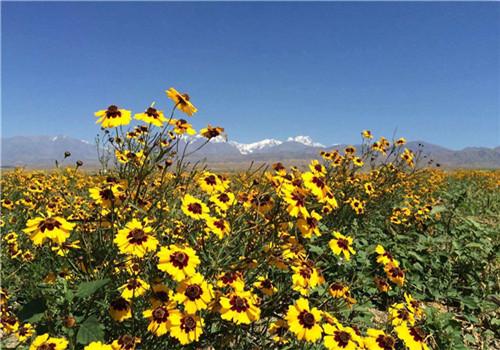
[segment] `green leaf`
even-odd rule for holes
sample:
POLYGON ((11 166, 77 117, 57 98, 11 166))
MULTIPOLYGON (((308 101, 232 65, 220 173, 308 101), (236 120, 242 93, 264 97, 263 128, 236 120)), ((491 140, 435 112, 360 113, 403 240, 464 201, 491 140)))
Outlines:
POLYGON ((309 248, 310 251, 312 252, 320 255, 321 254, 324 252, 324 248, 322 247, 317 246, 313 245, 310 245, 309 248))
POLYGON ((438 205, 438 206, 433 207, 430 214, 433 215, 434 215, 441 212, 446 211, 447 209, 446 207, 442 205, 438 205))
POLYGON ((94 341, 104 341, 104 327, 93 314, 86 321, 80 325, 77 335, 77 342, 84 345, 88 344, 94 341))
POLYGON ((44 313, 47 308, 46 306, 45 299, 41 298, 37 298, 32 300, 26 304, 24 306, 18 314, 18 318, 24 322, 37 322, 42 318, 44 313))
POLYGON ((110 279, 106 278, 107 279, 95 280, 97 281, 83 282, 79 284, 77 292, 75 296, 80 298, 84 298, 89 296, 95 293, 96 291, 104 286, 110 282, 110 279))

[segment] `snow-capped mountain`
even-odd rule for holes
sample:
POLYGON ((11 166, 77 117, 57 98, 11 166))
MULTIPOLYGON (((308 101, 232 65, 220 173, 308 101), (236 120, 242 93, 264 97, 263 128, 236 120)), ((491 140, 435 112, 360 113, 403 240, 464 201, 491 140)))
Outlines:
POLYGON ((229 144, 237 148, 239 152, 243 155, 245 155, 268 148, 276 146, 281 144, 284 142, 274 139, 265 139, 260 141, 252 143, 245 144, 243 143, 239 143, 234 141, 230 141, 229 144))
MULTIPOLYGON (((267 139, 250 143, 242 143, 234 141, 229 141, 224 137, 220 136, 211 140, 203 147, 197 150, 207 140, 201 137, 182 137, 181 149, 186 146, 189 161, 205 161, 212 164, 235 164, 253 161, 270 163, 278 161, 294 162, 301 161, 307 161, 319 158, 319 154, 321 150, 342 149, 346 145, 332 145, 328 147, 313 141, 309 136, 300 136, 290 137, 283 141, 275 139, 267 139)), ((1 166, 6 167, 13 166, 46 167, 53 167, 56 159, 61 161, 66 151, 71 152, 71 156, 64 160, 64 164, 73 164, 78 160, 82 160, 87 167, 98 166, 96 147, 92 142, 77 139, 66 136, 18 136, 1 139, 1 166)), ((413 150, 417 149, 419 144, 424 145, 424 154, 447 167, 467 167, 500 168, 500 148, 471 147, 460 150, 452 150, 420 141, 408 142, 407 147, 413 150)))
POLYGON ((308 136, 304 136, 298 135, 300 136, 290 137, 286 140, 289 142, 296 142, 301 143, 307 146, 316 147, 326 147, 326 146, 322 144, 317 142, 313 142, 312 138, 308 136))

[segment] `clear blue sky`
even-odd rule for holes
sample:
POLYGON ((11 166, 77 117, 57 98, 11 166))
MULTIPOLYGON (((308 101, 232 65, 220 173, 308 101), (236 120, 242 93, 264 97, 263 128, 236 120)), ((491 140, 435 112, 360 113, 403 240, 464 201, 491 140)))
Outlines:
POLYGON ((4 3, 2 9, 2 135, 66 135, 92 140, 98 129, 94 122, 93 112, 113 103, 139 112, 155 100, 162 109, 169 105, 163 91, 171 86, 189 93, 200 112, 191 120, 198 129, 209 122, 226 127, 230 139, 246 142, 272 137, 281 139, 297 135, 310 135, 315 141, 327 144, 359 141, 359 131, 368 127, 376 134, 391 137, 396 127, 398 135, 413 140, 424 140, 453 148, 500 145, 500 105, 500 3, 165 3, 122 2, 118 3, 4 3))

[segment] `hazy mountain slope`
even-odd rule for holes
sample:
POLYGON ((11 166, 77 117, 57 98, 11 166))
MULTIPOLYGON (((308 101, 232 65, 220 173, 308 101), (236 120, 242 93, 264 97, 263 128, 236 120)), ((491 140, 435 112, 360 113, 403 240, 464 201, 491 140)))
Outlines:
MULTIPOLYGON (((272 139, 268 139, 247 144, 232 141, 228 142, 221 138, 213 140, 199 149, 207 140, 200 138, 182 139, 179 148, 180 155, 188 142, 188 147, 186 151, 187 159, 191 161, 205 161, 209 163, 228 164, 255 162, 298 161, 305 161, 319 157, 319 152, 323 150, 342 149, 345 145, 337 145, 326 147, 312 141, 308 136, 297 136, 283 141, 272 139)), ((65 151, 71 152, 72 156, 66 160, 70 163, 81 160, 88 165, 97 165, 96 146, 86 141, 63 136, 18 136, 1 139, 1 163, 3 167, 14 166, 49 167, 53 165, 55 159, 62 160, 65 151)), ((432 159, 446 167, 465 167, 500 168, 500 148, 469 147, 461 150, 451 150, 441 146, 421 141, 411 141, 406 146, 414 151, 420 150, 426 161, 432 159)))

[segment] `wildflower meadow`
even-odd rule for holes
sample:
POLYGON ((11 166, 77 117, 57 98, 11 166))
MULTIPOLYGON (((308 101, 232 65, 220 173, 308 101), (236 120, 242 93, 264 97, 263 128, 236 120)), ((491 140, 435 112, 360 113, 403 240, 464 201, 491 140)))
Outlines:
POLYGON ((190 147, 189 138, 203 138, 206 142, 225 135, 222 127, 210 125, 196 132, 189 120, 196 117, 196 98, 169 88, 164 99, 134 114, 124 106, 104 106, 94 114, 100 131, 97 147, 101 168, 88 170, 83 162, 67 163, 71 150, 61 156, 51 171, 14 169, 2 173, 1 348, 38 350, 227 349, 309 349, 356 350, 499 349, 499 246, 500 172, 493 170, 442 170, 422 157, 422 153, 405 148, 405 138, 390 140, 365 130, 360 134, 361 146, 323 152, 306 166, 287 166, 277 163, 235 171, 212 171, 206 164, 189 162, 188 156, 199 149, 190 147))

